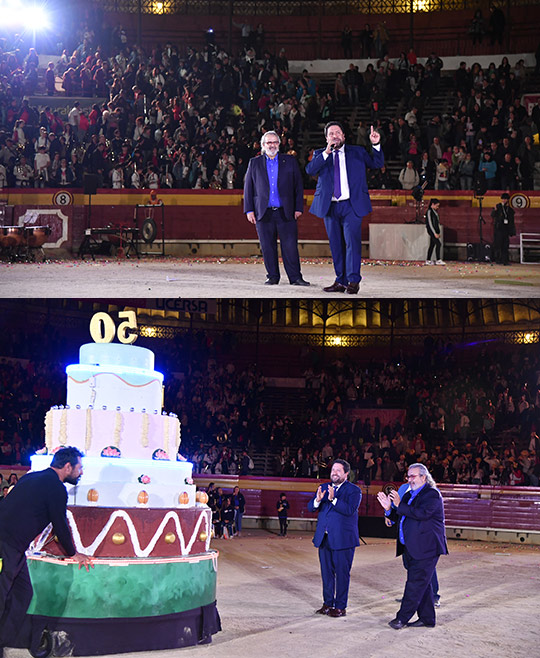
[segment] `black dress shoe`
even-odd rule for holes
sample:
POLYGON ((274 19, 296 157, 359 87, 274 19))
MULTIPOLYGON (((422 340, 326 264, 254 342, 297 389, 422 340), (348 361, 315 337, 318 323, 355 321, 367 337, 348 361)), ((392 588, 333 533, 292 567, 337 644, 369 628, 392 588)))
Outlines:
POLYGON ((424 627, 431 628, 435 627, 435 624, 427 624, 422 621, 422 620, 419 619, 414 622, 406 624, 408 625, 406 626, 413 627, 424 627))
POLYGON ((323 291, 331 293, 336 292, 345 292, 346 288, 345 286, 341 284, 336 281, 330 286, 323 288, 323 291))
POLYGON ((331 609, 328 613, 328 616, 335 618, 346 616, 346 609, 342 609, 334 608, 335 609, 331 609))
POLYGON ((333 609, 332 607, 328 606, 325 604, 323 604, 321 608, 317 610, 316 609, 316 614, 328 615, 330 611, 334 610, 333 609))
POLYGON ((305 281, 302 277, 293 282, 292 281, 290 285, 301 286, 310 286, 310 282, 305 281))
POLYGON ((349 294, 357 294, 359 290, 360 286, 360 282, 349 282, 346 287, 345 292, 349 294))
POLYGON ((268 277, 265 282, 265 285, 275 285, 279 284, 279 279, 273 278, 268 277))
POLYGON ((388 622, 389 626, 396 630, 399 630, 408 625, 397 618, 396 618, 388 622))

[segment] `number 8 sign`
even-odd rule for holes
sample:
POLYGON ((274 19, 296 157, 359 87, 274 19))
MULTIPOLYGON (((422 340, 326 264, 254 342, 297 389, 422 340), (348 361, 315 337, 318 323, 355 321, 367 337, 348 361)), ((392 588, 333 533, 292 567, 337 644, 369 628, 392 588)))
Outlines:
POLYGON ((68 206, 73 204, 73 196, 70 191, 65 190, 61 190, 63 191, 56 192, 53 197, 53 205, 64 206, 68 206))

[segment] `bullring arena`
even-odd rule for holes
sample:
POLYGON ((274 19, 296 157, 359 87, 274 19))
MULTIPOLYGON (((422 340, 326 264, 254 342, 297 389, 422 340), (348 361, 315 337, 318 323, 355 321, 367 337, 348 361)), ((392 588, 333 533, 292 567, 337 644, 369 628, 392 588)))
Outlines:
MULTIPOLYGON (((502 657, 529 658, 537 655, 540 633, 535 621, 540 603, 540 547, 454 540, 449 542, 449 555, 441 557, 438 567, 441 590, 441 606, 437 612, 437 626, 433 629, 406 628, 396 632, 386 625, 397 611, 405 579, 401 560, 395 557, 395 541, 370 538, 357 549, 352 571, 349 605, 346 618, 334 619, 313 614, 320 604, 321 588, 317 552, 311 543, 312 533, 293 532, 286 538, 277 537, 277 531, 247 530, 244 537, 212 542, 219 553, 218 584, 218 604, 223 630, 214 636, 211 645, 176 650, 131 654, 148 658, 197 657, 223 658, 271 655, 286 658, 323 658, 327 656, 345 657, 355 654, 372 658, 388 658, 410 651, 423 658, 483 658, 502 657)), ((6 658, 30 658, 27 651, 7 648, 6 658)))
MULTIPOLYGON (((307 193, 305 211, 299 221, 299 250, 303 275, 312 286, 299 288, 289 285, 281 264, 282 279, 279 286, 264 286, 265 270, 255 230, 242 213, 242 194, 203 191, 198 195, 165 191, 159 194, 164 205, 156 209, 145 206, 147 191, 118 194, 114 191, 97 193, 90 210, 86 194, 68 195, 76 204, 65 207, 51 206, 51 193, 42 191, 8 193, 10 222, 21 226, 7 230, 20 232, 20 240, 25 239, 22 226, 27 220, 52 227, 43 248, 4 248, 0 267, 0 289, 5 296, 30 297, 185 297, 316 298, 329 295, 321 290, 332 283, 335 277, 323 223, 307 211, 313 196, 307 193), (152 242, 143 241, 143 227, 150 220, 152 242), (143 205, 135 218, 134 207, 143 205)), ((516 210, 516 236, 510 240, 510 266, 498 265, 489 248, 493 242, 493 229, 490 214, 500 197, 490 192, 484 200, 485 227, 478 228, 479 202, 471 193, 440 192, 444 240, 445 266, 431 266, 424 263, 428 240, 424 225, 416 222, 415 202, 403 190, 390 193, 372 192, 374 210, 362 223, 363 265, 360 297, 490 297, 505 298, 534 296, 540 285, 537 225, 540 215, 540 195, 528 193, 525 208, 516 210), (477 252, 480 232, 488 251, 477 252)))
MULTIPOLYGON (((123 655, 110 641, 153 645, 141 619, 168 615, 159 606, 186 595, 196 612, 194 626, 176 620, 193 609, 179 606, 165 621, 177 634, 158 645, 184 648, 138 652, 132 658, 393 658, 406 653, 420 658, 540 658, 540 454, 522 456, 534 431, 540 434, 540 9, 537 0, 56 0, 30 8, 16 0, 4 0, 0 14, 0 467, 5 478, 29 466, 16 456, 24 436, 35 451, 42 438, 52 446, 47 409, 60 421, 58 447, 66 441, 67 418, 81 410, 65 406, 63 368, 87 339, 89 317, 98 310, 156 352, 158 365, 174 385, 167 392, 170 416, 154 410, 169 445, 169 426, 185 413, 182 450, 195 462, 199 436, 190 434, 189 412, 232 392, 233 372, 251 385, 248 444, 256 464, 253 476, 214 475, 214 471, 181 481, 191 491, 184 505, 206 528, 193 525, 192 540, 178 562, 200 564, 203 546, 210 586, 203 577, 169 583, 146 576, 147 598, 118 587, 110 615, 95 610, 92 597, 82 599, 110 633, 94 632, 95 645, 102 643, 111 654, 88 651, 88 655, 123 655), (298 436, 306 425, 311 465, 328 468, 316 458, 329 421, 350 434, 348 449, 365 444, 352 427, 385 412, 412 440, 421 421, 441 479, 453 469, 440 468, 455 438, 460 458, 482 449, 480 431, 491 432, 501 459, 480 485, 471 464, 468 482, 440 484, 445 503, 449 552, 438 563, 441 603, 435 628, 405 628, 397 632, 387 624, 396 615, 406 575, 374 497, 392 478, 371 478, 378 468, 367 452, 355 454, 364 485, 359 521, 362 544, 355 551, 347 616, 337 619, 314 614, 322 602, 318 552, 312 545, 314 519, 305 511, 318 482, 314 470, 304 480, 295 469, 289 478, 273 466, 286 439, 274 437, 293 417, 298 436), (321 291, 335 279, 328 238, 323 221, 308 212, 315 195, 316 180, 305 173, 315 150, 325 145, 324 126, 328 121, 342 122, 348 145, 370 148, 369 127, 380 133, 385 166, 365 171, 373 209, 361 222, 362 284, 357 296, 321 291), (281 265, 281 284, 268 286, 256 229, 245 219, 243 182, 250 159, 260 154, 262 133, 278 132, 281 153, 297 158, 303 180, 302 213, 298 219, 298 247, 307 287, 289 286, 281 265), (193 486, 205 490, 212 478, 230 491, 239 484, 248 501, 242 534, 231 539, 211 536, 212 513, 193 486), (509 236, 509 264, 498 249, 492 213, 506 191, 515 214, 515 231, 509 236), (442 264, 426 264, 428 241, 424 214, 431 199, 440 198, 442 264), (361 380, 342 411, 343 389, 315 404, 311 381, 334 382, 336 392, 343 363, 361 380), (277 536, 276 492, 289 491, 295 507, 287 537, 277 536), (431 426, 403 392, 421 383, 412 398, 425 392, 432 405, 431 426), (440 424, 438 383, 457 395, 446 411, 454 426, 440 424), (490 380, 487 372, 503 373, 490 390, 494 400, 470 383, 490 380), (133 637, 113 625, 128 607, 133 637), (193 380, 201 390, 182 399, 179 382, 193 380), (191 589, 203 588, 209 599, 194 605, 191 589), (374 383, 396 373, 397 390, 374 383), (471 434, 461 412, 482 420, 471 434), (508 377, 516 405, 511 410, 503 383, 508 377), (218 395, 210 376, 218 372, 224 384, 218 395), (221 631, 215 632, 215 605, 221 618, 221 631), (312 412, 323 422, 312 431, 312 412)), ((71 586, 55 592, 36 574, 38 615, 30 607, 28 616, 54 624, 80 603, 71 586), (51 600, 57 607, 54 616, 46 608, 51 600)), ((52 646, 40 646, 41 654, 6 646, 3 658, 61 658, 86 653, 62 631, 52 633, 52 646)), ((126 408, 86 405, 84 440, 82 430, 76 440, 92 442, 92 417, 115 413, 113 438, 119 444, 126 408)), ((126 560, 144 559, 120 531, 107 538, 118 577, 126 560)), ((214 407, 205 451, 230 439, 214 407)), ((148 495, 130 502, 132 517, 146 521, 148 495)), ((33 557, 66 572, 75 565, 48 554, 33 557)), ((97 510, 98 490, 89 490, 83 506, 97 510)), ((161 543, 172 553, 178 537, 170 530, 161 543)), ((156 554, 145 565, 153 568, 170 558, 156 554)), ((72 617, 88 631, 96 619, 72 617)), ((140 412, 146 442, 150 413, 140 412)), ((148 488, 151 477, 129 472, 148 488)), ((42 633, 34 625, 33 651, 42 633)))

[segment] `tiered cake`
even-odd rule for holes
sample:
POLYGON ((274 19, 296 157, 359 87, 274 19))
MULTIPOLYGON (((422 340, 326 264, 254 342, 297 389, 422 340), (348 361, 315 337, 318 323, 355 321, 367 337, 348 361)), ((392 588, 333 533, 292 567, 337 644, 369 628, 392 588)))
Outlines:
POLYGON ((162 374, 154 370, 154 354, 148 349, 123 344, 95 343, 80 347, 80 364, 67 366, 67 406, 49 410, 45 423, 46 453, 32 457, 32 470, 47 468, 55 451, 64 446, 75 446, 84 453, 82 478, 76 486, 68 486, 68 517, 77 551, 93 556, 96 560, 91 573, 71 571, 65 588, 50 587, 49 583, 66 574, 63 564, 53 557, 63 555, 49 528, 37 538, 30 550, 40 557, 29 561, 35 593, 29 612, 45 626, 66 632, 73 638, 72 655, 84 655, 176 647, 208 640, 219 628, 219 618, 215 608, 217 553, 210 551, 211 511, 203 502, 196 502, 195 489, 191 479, 192 465, 178 457, 180 426, 176 416, 162 413, 162 374), (109 627, 112 619, 116 621, 114 636, 95 634, 100 622, 109 627), (160 631, 149 635, 148 623, 160 631), (143 618, 145 622, 144 633, 139 623, 143 618))
MULTIPOLYGON (((45 421, 46 446, 48 454, 63 446, 70 445, 79 448, 86 456, 84 462, 84 474, 79 485, 69 490, 70 503, 80 506, 120 507, 177 508, 192 507, 195 503, 195 488, 191 483, 192 464, 176 460, 180 441, 180 425, 177 416, 162 413, 162 374, 154 370, 154 353, 147 349, 128 345, 108 343, 84 344, 80 349, 80 364, 67 366, 67 406, 48 410, 45 421)), ((49 458, 33 461, 33 468, 48 466, 49 458)))

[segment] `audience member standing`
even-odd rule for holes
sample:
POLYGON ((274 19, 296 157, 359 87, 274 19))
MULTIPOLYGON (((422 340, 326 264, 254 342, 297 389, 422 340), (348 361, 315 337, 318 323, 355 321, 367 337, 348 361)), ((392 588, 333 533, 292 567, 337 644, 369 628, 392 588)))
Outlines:
POLYGON ((430 240, 426 261, 426 265, 430 265, 434 264, 439 265, 443 265, 447 264, 441 259, 441 227, 438 213, 440 206, 440 201, 436 198, 431 198, 426 215, 426 227, 430 240), (434 248, 436 253, 436 259, 435 264, 432 258, 434 248))
POLYGON ((494 224, 494 254, 496 262, 505 265, 509 265, 509 238, 515 235, 515 212, 509 203, 510 195, 504 192, 501 196, 501 203, 498 203, 491 214, 494 224))
POLYGON ((287 532, 288 522, 288 511, 290 507, 290 504, 287 499, 285 493, 281 493, 278 501, 277 502, 277 507, 278 517, 280 525, 280 536, 286 536, 287 532))
POLYGON ((245 510, 245 497, 240 491, 239 487, 235 486, 233 490, 232 501, 235 514, 234 515, 235 535, 241 536, 242 526, 242 521, 245 510))

